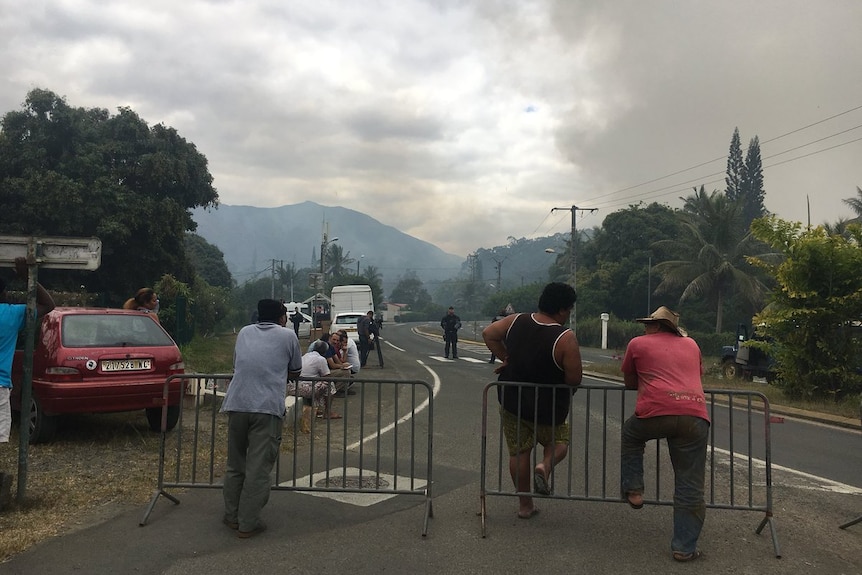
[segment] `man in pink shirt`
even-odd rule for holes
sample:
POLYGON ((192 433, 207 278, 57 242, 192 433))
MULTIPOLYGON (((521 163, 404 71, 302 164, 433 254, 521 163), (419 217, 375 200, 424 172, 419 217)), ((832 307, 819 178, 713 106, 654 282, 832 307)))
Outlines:
POLYGON ((622 366, 626 389, 637 389, 636 413, 623 424, 621 444, 621 492, 632 508, 643 508, 643 455, 646 441, 666 438, 674 472, 674 527, 671 548, 673 558, 678 561, 691 561, 701 556, 697 543, 705 518, 704 483, 707 441, 710 423, 701 381, 702 361, 699 347, 679 325, 679 315, 662 305, 648 317, 636 320, 644 323, 645 335, 633 338, 628 344, 622 366))

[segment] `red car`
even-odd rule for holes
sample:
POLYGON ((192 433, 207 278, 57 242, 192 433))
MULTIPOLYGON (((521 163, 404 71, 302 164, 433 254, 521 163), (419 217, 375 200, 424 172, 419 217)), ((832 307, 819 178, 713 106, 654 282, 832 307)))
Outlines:
MULTIPOLYGON (((152 315, 137 311, 118 309, 57 307, 43 318, 34 350, 33 367, 33 400, 30 410, 31 443, 50 441, 56 430, 58 415, 74 413, 96 413, 144 410, 151 429, 158 432, 161 428, 161 408, 164 381, 171 375, 184 373, 184 363, 177 345, 152 315)), ((13 362, 11 404, 14 410, 21 411, 21 391, 23 378, 24 338, 20 336, 13 362)), ((170 431, 176 424, 181 408, 181 381, 170 389, 167 427, 170 431)))

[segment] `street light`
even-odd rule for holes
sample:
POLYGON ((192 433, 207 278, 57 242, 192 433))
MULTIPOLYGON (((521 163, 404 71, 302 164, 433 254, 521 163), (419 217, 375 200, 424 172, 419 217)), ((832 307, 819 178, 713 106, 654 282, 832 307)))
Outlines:
POLYGON ((365 256, 363 253, 357 261, 357 268, 356 275, 359 276, 360 268, 360 262, 365 256))

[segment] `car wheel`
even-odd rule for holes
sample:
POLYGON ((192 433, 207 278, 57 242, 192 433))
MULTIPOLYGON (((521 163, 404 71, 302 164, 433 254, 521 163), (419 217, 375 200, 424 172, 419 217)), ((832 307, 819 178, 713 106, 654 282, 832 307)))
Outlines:
MULTIPOLYGON (((146 415, 150 430, 156 432, 161 432, 161 413, 162 409, 160 408, 146 408, 146 415)), ((174 405, 172 406, 168 406, 167 411, 166 431, 171 431, 176 425, 179 418, 181 406, 179 405, 174 405)))
POLYGON ((45 414, 43 409, 39 400, 34 396, 32 401, 29 420, 30 436, 30 443, 33 444, 50 442, 53 438, 57 429, 58 417, 45 414))
POLYGON ((733 360, 728 360, 723 363, 722 368, 722 374, 725 379, 733 379, 741 376, 741 371, 738 366, 733 360))

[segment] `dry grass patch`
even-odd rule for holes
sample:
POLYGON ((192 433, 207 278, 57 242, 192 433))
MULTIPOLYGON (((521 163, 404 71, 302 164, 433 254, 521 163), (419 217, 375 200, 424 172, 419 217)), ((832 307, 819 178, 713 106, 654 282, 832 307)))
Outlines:
MULTIPOLYGON (((143 412, 67 417, 62 421, 58 439, 55 443, 29 446, 25 499, 19 503, 15 497, 17 485, 13 483, 13 500, 11 505, 0 514, 0 562, 55 534, 87 526, 105 515, 132 507, 145 505, 157 484, 159 434, 149 431, 143 412)), ((18 437, 16 424, 10 444, 0 447, 0 470, 18 475, 18 437)))

